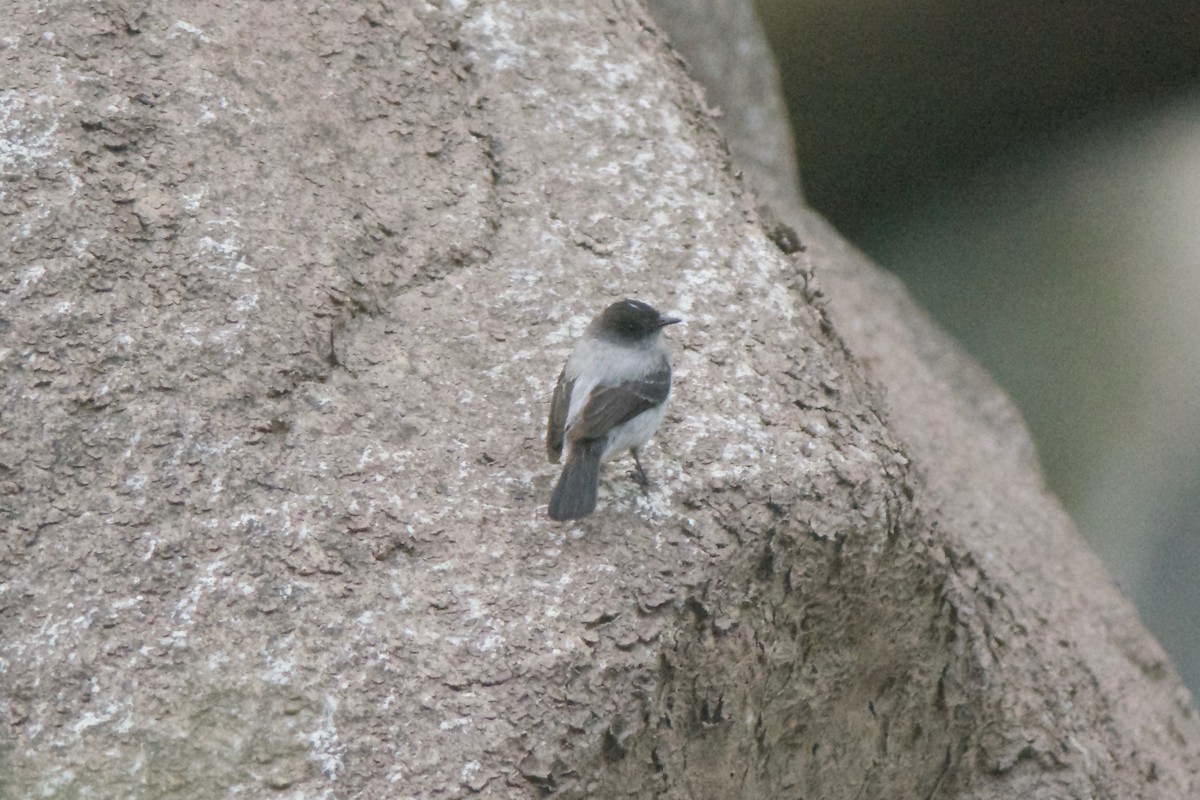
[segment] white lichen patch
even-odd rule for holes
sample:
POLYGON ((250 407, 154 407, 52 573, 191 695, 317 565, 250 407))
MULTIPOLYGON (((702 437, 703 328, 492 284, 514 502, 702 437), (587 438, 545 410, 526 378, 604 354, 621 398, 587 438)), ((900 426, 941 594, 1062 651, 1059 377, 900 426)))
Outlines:
POLYGON ((200 42, 207 44, 211 41, 207 35, 198 27, 184 20, 178 20, 171 25, 172 32, 167 38, 174 38, 181 35, 188 35, 200 42))
MULTIPOLYGON (((59 120, 55 112, 56 98, 47 94, 6 92, 0 95, 0 172, 15 174, 28 174, 53 158, 59 153, 60 143, 58 138, 59 120)), ((59 165, 66 166, 69 162, 60 158, 59 165)), ((0 184, 0 199, 4 198, 0 184)))
POLYGON ((338 707, 338 700, 333 694, 327 694, 324 698, 323 710, 317 727, 302 736, 309 749, 309 759, 315 763, 325 777, 330 780, 335 780, 343 766, 341 752, 342 748, 334 718, 338 707))
POLYGON ((269 650, 263 653, 261 657, 265 666, 258 674, 260 679, 265 683, 276 685, 286 685, 291 679, 296 669, 296 660, 295 653, 297 642, 294 634, 289 634, 278 642, 269 645, 269 650))

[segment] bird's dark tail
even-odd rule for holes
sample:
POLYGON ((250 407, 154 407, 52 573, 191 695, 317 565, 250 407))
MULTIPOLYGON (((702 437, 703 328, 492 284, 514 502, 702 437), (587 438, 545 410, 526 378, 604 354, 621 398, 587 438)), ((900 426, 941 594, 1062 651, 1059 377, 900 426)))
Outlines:
POLYGON ((550 518, 559 521, 578 519, 590 514, 596 508, 600 464, 606 440, 602 439, 582 440, 573 444, 568 461, 565 465, 550 500, 548 512, 550 518))

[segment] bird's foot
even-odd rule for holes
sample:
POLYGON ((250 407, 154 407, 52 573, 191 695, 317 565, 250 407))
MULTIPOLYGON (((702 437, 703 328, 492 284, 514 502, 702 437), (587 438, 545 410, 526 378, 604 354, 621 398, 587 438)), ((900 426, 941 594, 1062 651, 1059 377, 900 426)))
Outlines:
POLYGON ((641 464, 637 448, 633 448, 631 451, 635 461, 636 471, 630 475, 634 480, 644 491, 648 491, 649 487, 649 481, 644 469, 641 464))

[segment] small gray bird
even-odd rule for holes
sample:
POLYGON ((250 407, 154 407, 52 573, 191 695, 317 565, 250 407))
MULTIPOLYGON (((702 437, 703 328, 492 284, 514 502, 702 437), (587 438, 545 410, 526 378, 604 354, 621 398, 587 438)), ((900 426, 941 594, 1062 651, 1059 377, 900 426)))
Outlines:
POLYGON ((611 305, 593 320, 575 345, 559 377, 553 395, 547 429, 547 453, 550 461, 557 464, 566 448, 566 462, 549 503, 549 518, 560 521, 582 518, 596 509, 600 463, 631 449, 642 484, 648 483, 637 452, 651 437, 663 419, 671 384, 671 372, 667 350, 662 339, 662 328, 682 321, 662 314, 644 302, 626 299, 611 305))

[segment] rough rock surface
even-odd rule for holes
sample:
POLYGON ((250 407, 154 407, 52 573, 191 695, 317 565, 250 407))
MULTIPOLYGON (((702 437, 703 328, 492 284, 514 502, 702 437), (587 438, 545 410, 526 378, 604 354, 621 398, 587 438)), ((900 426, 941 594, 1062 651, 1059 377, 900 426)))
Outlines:
POLYGON ((0 61, 10 81, 0 105, 0 233, 5 247, 0 278, 0 797, 617 797, 1181 797, 1197 791, 1197 719, 1169 666, 1042 488, 1026 437, 1007 402, 880 276, 816 219, 786 208, 808 252, 764 222, 730 166, 711 117, 659 30, 639 6, 526 2, 466 4, 185 3, 19 6, 0 23, 0 61), (601 305, 619 296, 642 297, 688 318, 671 334, 677 383, 667 424, 644 456, 654 487, 643 495, 617 461, 606 469, 599 512, 578 525, 553 525, 544 512, 554 473, 539 442, 550 388, 572 338, 601 305))

